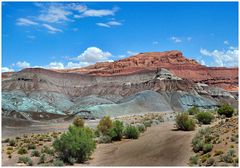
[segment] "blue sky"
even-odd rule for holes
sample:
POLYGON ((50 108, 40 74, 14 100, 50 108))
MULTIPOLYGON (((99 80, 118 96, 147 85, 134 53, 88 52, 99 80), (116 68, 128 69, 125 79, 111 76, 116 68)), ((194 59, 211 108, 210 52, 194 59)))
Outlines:
POLYGON ((121 59, 140 52, 175 50, 180 50, 188 58, 192 58, 208 66, 238 66, 238 2, 200 2, 196 3, 184 2, 154 2, 150 3, 144 2, 140 3, 134 2, 100 2, 80 3, 74 2, 64 3, 8 2, 2 3, 2 71, 6 71, 19 70, 23 68, 40 66, 38 67, 62 69, 63 68, 74 68, 89 65, 99 61, 111 61, 121 59))

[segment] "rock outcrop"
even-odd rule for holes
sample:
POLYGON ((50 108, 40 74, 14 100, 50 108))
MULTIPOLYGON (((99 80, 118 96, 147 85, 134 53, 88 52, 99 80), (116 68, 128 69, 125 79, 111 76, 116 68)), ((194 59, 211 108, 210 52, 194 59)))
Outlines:
POLYGON ((216 86, 229 90, 238 90, 238 68, 213 67, 207 67, 200 64, 194 60, 185 58, 181 52, 173 50, 175 51, 157 52, 151 52, 141 53, 137 55, 127 58, 113 62, 109 62, 97 63, 93 65, 87 67, 74 69, 58 70, 61 72, 76 73, 93 75, 100 76, 129 75, 135 73, 141 73, 155 71, 161 68, 165 68, 172 72, 176 75, 181 78, 186 78, 198 82, 205 83, 209 85, 216 86))

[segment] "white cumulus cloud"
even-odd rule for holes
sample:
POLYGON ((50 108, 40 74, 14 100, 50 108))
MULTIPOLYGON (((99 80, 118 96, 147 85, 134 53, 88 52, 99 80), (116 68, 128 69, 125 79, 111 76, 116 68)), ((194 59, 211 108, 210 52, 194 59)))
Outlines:
POLYGON ((30 63, 29 63, 25 61, 18 61, 16 64, 17 67, 21 69, 28 68, 30 67, 30 63))
POLYGON ((2 67, 1 70, 2 74, 4 72, 13 72, 14 70, 14 69, 6 67, 2 67))
POLYGON ((202 55, 212 57, 214 61, 212 66, 231 67, 239 66, 238 65, 238 60, 239 50, 235 47, 230 46, 227 50, 216 50, 210 51, 206 49, 200 49, 200 52, 202 55))
POLYGON ((102 51, 100 48, 94 47, 90 47, 88 48, 76 58, 78 60, 82 62, 94 63, 99 62, 105 61, 109 61, 109 57, 113 56, 112 55, 111 53, 106 51, 102 51))
POLYGON ((45 66, 50 69, 64 69, 64 64, 60 62, 51 62, 51 64, 50 62, 48 66, 45 66))

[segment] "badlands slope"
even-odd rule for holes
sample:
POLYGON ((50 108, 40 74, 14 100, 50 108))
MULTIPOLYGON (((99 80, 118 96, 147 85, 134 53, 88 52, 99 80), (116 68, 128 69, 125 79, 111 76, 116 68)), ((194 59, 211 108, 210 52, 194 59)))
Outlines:
POLYGON ((75 114, 81 115, 87 118, 100 118, 105 115, 115 116, 148 112, 160 112, 183 111, 193 106, 197 106, 203 108, 215 108, 220 102, 225 101, 230 102, 237 106, 237 97, 232 95, 222 88, 232 89, 236 89, 238 85, 238 68, 210 68, 200 65, 195 61, 184 57, 180 51, 169 51, 167 52, 141 53, 131 57, 111 63, 99 63, 85 68, 66 70, 52 70, 37 68, 28 68, 18 72, 10 73, 3 73, 2 88, 2 108, 4 117, 9 117, 20 118, 30 120, 42 120, 60 116, 75 114))

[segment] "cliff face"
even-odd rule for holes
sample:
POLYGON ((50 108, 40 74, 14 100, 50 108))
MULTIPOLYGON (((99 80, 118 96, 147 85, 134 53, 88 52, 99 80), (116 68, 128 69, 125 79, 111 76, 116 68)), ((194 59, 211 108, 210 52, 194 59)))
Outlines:
POLYGON ((124 59, 113 62, 104 62, 82 68, 72 69, 59 70, 59 72, 74 73, 86 74, 90 75, 99 76, 108 76, 127 75, 148 72, 155 72, 161 68, 165 68, 176 74, 177 76, 195 81, 205 83, 209 85, 216 86, 223 88, 227 90, 238 90, 238 68, 213 67, 207 67, 200 64, 194 60, 185 58, 180 51, 168 51, 166 52, 153 52, 141 53, 137 55, 124 59))

